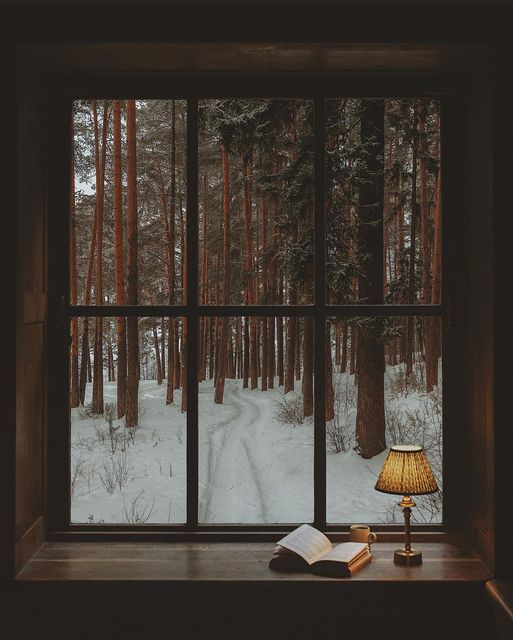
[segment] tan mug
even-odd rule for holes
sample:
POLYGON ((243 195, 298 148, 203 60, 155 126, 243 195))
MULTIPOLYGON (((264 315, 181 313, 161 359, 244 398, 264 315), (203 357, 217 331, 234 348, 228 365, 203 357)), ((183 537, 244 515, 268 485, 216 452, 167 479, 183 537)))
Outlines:
POLYGON ((355 524, 350 527, 350 531, 349 540, 352 542, 365 542, 369 544, 369 545, 377 541, 377 537, 376 533, 371 532, 369 525, 355 524))

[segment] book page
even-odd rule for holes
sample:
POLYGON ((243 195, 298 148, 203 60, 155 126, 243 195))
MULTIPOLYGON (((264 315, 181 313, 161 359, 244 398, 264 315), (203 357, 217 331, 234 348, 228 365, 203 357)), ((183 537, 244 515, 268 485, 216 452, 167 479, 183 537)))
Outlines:
POLYGON ((332 550, 321 558, 322 561, 329 561, 349 564, 357 559, 361 555, 366 555, 368 553, 368 547, 367 543, 353 542, 348 542, 346 543, 342 543, 333 548, 332 550))
POLYGON ((297 554, 301 557, 310 565, 332 549, 332 545, 328 538, 321 532, 307 524, 304 524, 277 542, 277 544, 297 554))

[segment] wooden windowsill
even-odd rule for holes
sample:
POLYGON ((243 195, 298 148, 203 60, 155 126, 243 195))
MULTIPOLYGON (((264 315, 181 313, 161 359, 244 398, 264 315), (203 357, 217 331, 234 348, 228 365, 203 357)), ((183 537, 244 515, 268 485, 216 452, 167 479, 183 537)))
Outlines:
POLYGON ((271 543, 213 543, 189 542, 185 543, 75 542, 46 542, 16 577, 16 583, 78 583, 85 584, 96 583, 157 584, 180 587, 186 584, 224 586, 291 586, 332 585, 405 583, 482 583, 491 578, 491 574, 475 554, 467 546, 443 542, 414 544, 423 552, 423 564, 418 567, 401 567, 393 564, 393 552, 400 544, 385 542, 373 544, 373 561, 350 580, 328 578, 305 573, 277 573, 267 567, 275 545, 271 543))

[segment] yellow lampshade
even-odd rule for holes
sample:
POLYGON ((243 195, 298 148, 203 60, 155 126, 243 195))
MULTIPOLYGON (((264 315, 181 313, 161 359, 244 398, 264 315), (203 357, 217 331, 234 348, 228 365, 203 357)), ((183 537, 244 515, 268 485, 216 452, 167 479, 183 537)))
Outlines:
POLYGON ((438 490, 437 484, 425 453, 421 446, 413 445, 393 445, 390 449, 375 487, 376 490, 386 493, 404 495, 422 495, 434 493, 438 490))

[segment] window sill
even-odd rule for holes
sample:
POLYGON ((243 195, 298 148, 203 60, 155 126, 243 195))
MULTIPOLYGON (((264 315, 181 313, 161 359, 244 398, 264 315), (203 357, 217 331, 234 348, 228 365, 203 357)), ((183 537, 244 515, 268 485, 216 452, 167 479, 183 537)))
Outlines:
POLYGON ((267 567, 275 545, 271 543, 213 543, 189 542, 185 543, 75 542, 46 542, 15 578, 17 584, 106 583, 139 584, 182 588, 187 586, 240 587, 302 586, 324 585, 321 589, 353 583, 368 584, 410 583, 483 584, 492 577, 486 567, 469 548, 461 544, 441 542, 415 544, 423 553, 424 563, 418 567, 401 567, 393 564, 393 552, 399 545, 393 542, 383 542, 373 545, 373 561, 350 580, 328 578, 305 573, 277 573, 267 567))

